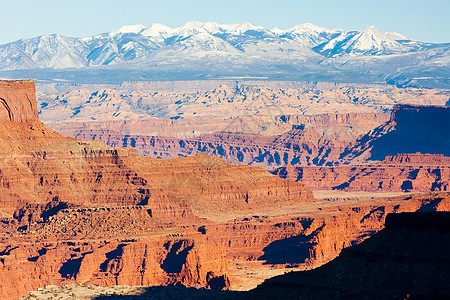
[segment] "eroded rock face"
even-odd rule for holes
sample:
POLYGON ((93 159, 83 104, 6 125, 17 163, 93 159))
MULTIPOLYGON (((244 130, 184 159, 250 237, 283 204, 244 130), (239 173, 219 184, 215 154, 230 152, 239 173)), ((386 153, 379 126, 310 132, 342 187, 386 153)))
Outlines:
POLYGON ((310 190, 301 184, 280 178, 261 168, 227 164, 220 159, 201 154, 191 157, 166 160, 143 157, 128 149, 115 149, 99 142, 86 142, 62 136, 36 120, 23 122, 0 121, 0 188, 2 216, 0 230, 0 297, 5 299, 14 298, 46 285, 53 284, 61 285, 75 282, 106 285, 126 284, 161 285, 180 283, 186 286, 220 288, 242 284, 242 272, 251 273, 247 263, 266 268, 272 264, 283 272, 283 266, 309 268, 320 265, 336 256, 342 248, 359 242, 381 229, 385 217, 388 212, 427 210, 445 210, 449 208, 449 193, 440 193, 385 199, 331 201, 314 199, 310 190))
POLYGON ((383 113, 329 113, 317 115, 279 115, 257 116, 247 115, 236 117, 197 117, 174 119, 166 119, 152 118, 132 120, 99 121, 79 122, 48 122, 49 126, 62 134, 74 137, 101 129, 107 131, 111 134, 117 134, 135 136, 153 136, 183 139, 219 132, 250 133, 268 136, 281 135, 292 129, 293 125, 305 125, 314 129, 319 135, 328 140, 351 141, 389 120, 389 114, 383 113))
POLYGON ((314 129, 301 126, 293 129, 282 135, 269 137, 255 134, 242 133, 220 132, 189 139, 181 139, 161 137, 145 136, 123 135, 113 132, 98 130, 76 134, 75 136, 85 140, 96 139, 113 146, 135 147, 141 154, 153 157, 162 158, 172 158, 182 156, 191 156, 201 152, 213 156, 219 157, 230 163, 263 167, 267 169, 272 169, 279 166, 290 165, 319 165, 332 164, 349 143, 341 141, 332 141, 324 138, 314 129))
MULTIPOLYGON (((16 297, 40 286, 74 281, 101 284, 165 284, 180 283, 191 286, 208 286, 223 288, 229 285, 223 251, 214 241, 197 230, 206 220, 200 215, 213 211, 249 211, 255 208, 266 209, 275 203, 292 203, 298 201, 313 201, 312 193, 301 184, 280 179, 264 170, 243 166, 233 166, 205 155, 169 161, 155 160, 139 156, 132 151, 115 149, 98 142, 84 142, 60 135, 33 118, 20 121, 15 118, 1 122, 0 147, 2 154, 0 162, 2 232, 0 268, 2 298, 16 297)), ((17 99, 9 96, 6 103, 14 103, 17 99)))
POLYGON ((0 121, 22 122, 31 121, 36 121, 38 118, 36 100, 35 91, 36 91, 34 83, 32 80, 9 81, 2 81, 0 83, 0 121))
POLYGON ((403 299, 445 299, 450 296, 449 281, 449 255, 448 246, 450 242, 449 230, 450 226, 448 212, 437 212, 433 213, 420 213, 390 214, 386 220, 386 228, 371 238, 356 246, 346 249, 333 261, 312 271, 302 272, 294 272, 270 279, 246 296, 275 298, 280 297, 288 299, 348 299, 349 295, 354 299, 389 299, 394 298, 403 299))
POLYGON ((413 192, 446 191, 450 191, 450 157, 441 155, 421 154, 402 154, 394 156, 387 156, 385 160, 376 164, 355 165, 351 166, 319 167, 299 167, 289 166, 276 169, 272 172, 280 177, 300 182, 315 190, 335 190, 356 191, 379 192, 413 192))
POLYGON ((226 288, 229 284, 226 274, 228 268, 221 249, 203 237, 199 236, 194 239, 187 238, 178 240, 150 239, 93 242, 83 241, 43 243, 37 242, 32 246, 23 244, 11 247, 2 248, 0 275, 0 294, 3 299, 15 298, 39 287, 51 284, 62 285, 76 282, 80 283, 110 286, 115 285, 141 285, 145 286, 180 283, 186 286, 206 287, 212 283, 222 281, 222 285, 217 288, 226 288))
POLYGON ((293 204, 282 203, 274 204, 271 208, 240 213, 242 217, 234 218, 238 213, 198 213, 202 218, 184 220, 180 217, 175 224, 156 218, 143 206, 80 208, 66 208, 49 217, 47 221, 33 222, 28 227, 4 236, 0 245, 0 280, 5 284, 0 287, 2 298, 12 298, 47 284, 65 285, 74 282, 102 285, 156 285, 178 283, 193 287, 209 286, 219 288, 236 285, 243 280, 238 262, 247 262, 274 265, 278 268, 285 267, 307 269, 326 263, 338 255, 343 248, 359 243, 382 228, 386 215, 393 212, 449 210, 450 196, 447 192, 436 194, 407 196, 388 199, 301 203, 293 204), (12 289, 8 287, 17 285, 21 289, 12 289))

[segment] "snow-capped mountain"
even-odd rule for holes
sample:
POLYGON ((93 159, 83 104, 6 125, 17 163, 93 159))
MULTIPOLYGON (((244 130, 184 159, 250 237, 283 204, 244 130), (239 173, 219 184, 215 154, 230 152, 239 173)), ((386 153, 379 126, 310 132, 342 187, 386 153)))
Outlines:
POLYGON ((89 53, 89 49, 80 39, 61 36, 54 33, 54 35, 41 36, 29 39, 17 41, 0 46, 0 67, 4 69, 22 69, 45 68, 63 69, 64 68, 82 67, 86 66, 86 57, 89 53))
POLYGON ((308 46, 313 47, 329 41, 338 36, 346 32, 345 30, 339 29, 333 29, 331 30, 307 23, 295 26, 290 29, 283 31, 278 31, 278 35, 285 37, 290 39, 299 41, 308 46))
POLYGON ((370 26, 361 32, 353 31, 343 33, 328 41, 319 45, 315 49, 316 51, 328 57, 335 57, 345 55, 355 56, 356 55, 383 55, 416 51, 425 47, 427 45, 412 40, 400 34, 396 33, 383 32, 374 26, 370 26))
POLYGON ((173 29, 165 25, 156 23, 148 27, 148 28, 144 29, 139 32, 141 35, 145 36, 154 41, 158 42, 162 42, 166 39, 174 35, 175 35, 176 31, 173 29))
POLYGON ((397 33, 382 32, 375 27, 371 26, 362 31, 348 31, 341 29, 327 29, 307 23, 298 25, 288 29, 268 29, 245 22, 234 24, 221 24, 214 22, 206 22, 190 21, 178 27, 172 28, 162 24, 123 26, 110 32, 83 38, 65 37, 57 34, 26 39, 0 45, 0 72, 16 70, 55 69, 87 70, 106 67, 110 70, 117 70, 130 68, 144 70, 151 69, 154 74, 163 69, 168 72, 172 70, 188 73, 201 69, 201 74, 214 69, 217 74, 246 75, 259 71, 258 75, 278 76, 313 79, 315 74, 320 74, 319 78, 329 78, 333 81, 333 76, 341 76, 343 72, 360 72, 361 68, 373 78, 383 78, 404 68, 411 70, 429 57, 439 57, 439 64, 428 64, 425 69, 417 68, 424 72, 437 66, 442 70, 449 65, 447 57, 449 44, 432 44, 415 41, 397 33), (403 54, 404 59, 398 57, 403 54))
POLYGON ((127 26, 123 26, 109 33, 109 35, 113 36, 119 34, 133 33, 137 34, 146 29, 147 28, 143 25, 125 25, 127 26))

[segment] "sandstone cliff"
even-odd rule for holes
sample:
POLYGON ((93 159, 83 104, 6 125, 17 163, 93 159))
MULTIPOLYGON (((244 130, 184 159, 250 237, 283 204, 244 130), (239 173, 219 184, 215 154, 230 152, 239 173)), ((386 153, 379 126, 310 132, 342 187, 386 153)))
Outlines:
POLYGON ((319 165, 332 164, 349 143, 344 141, 333 141, 323 138, 318 132, 311 128, 304 128, 304 126, 298 126, 282 135, 269 137, 255 134, 243 133, 220 132, 204 135, 196 138, 182 139, 163 137, 127 135, 102 130, 82 131, 73 136, 85 140, 96 139, 115 147, 119 146, 136 148, 139 153, 148 156, 160 158, 172 158, 182 156, 191 156, 201 152, 221 158, 230 163, 236 164, 258 166, 270 169, 285 165, 319 165))
POLYGON ((0 275, 2 283, 0 293, 3 298, 14 297, 43 285, 76 281, 103 284, 167 284, 179 282, 194 286, 208 286, 211 280, 222 287, 229 285, 226 273, 227 266, 221 248, 215 245, 214 239, 204 237, 197 229, 205 220, 196 215, 212 211, 249 211, 254 208, 266 209, 275 203, 290 203, 314 200, 311 193, 302 185, 277 178, 264 170, 243 166, 233 166, 204 155, 191 158, 168 161, 154 160, 138 156, 132 151, 114 149, 98 142, 85 142, 65 137, 48 128, 36 119, 37 113, 28 114, 27 110, 20 111, 25 98, 21 94, 33 94, 34 86, 33 82, 3 82, 5 102, 10 109, 7 120, 1 122, 0 147, 2 154, 0 165, 2 230, 0 275), (141 266, 141 271, 134 272, 133 263, 141 266), (189 237, 184 237, 183 231, 191 232, 189 237))
POLYGON ((386 228, 371 238, 356 246, 345 249, 335 260, 314 270, 305 272, 294 272, 270 279, 253 291, 245 297, 256 297, 261 296, 273 298, 281 297, 285 299, 339 299, 444 299, 450 297, 449 275, 448 271, 449 267, 450 217, 448 211, 439 213, 420 213, 389 215, 386 219, 386 228))
POLYGON ((346 147, 337 160, 342 166, 328 167, 288 166, 279 168, 273 172, 281 177, 301 182, 314 189, 334 189, 352 191, 440 191, 449 191, 450 173, 450 122, 450 107, 400 105, 395 107, 389 121, 371 131, 346 147))
POLYGON ((0 121, 23 122, 37 120, 38 118, 34 82, 31 80, 23 80, 19 81, 0 81, 0 121))
POLYGON ((413 192, 446 191, 450 191, 450 157, 441 155, 421 154, 402 154, 394 156, 387 156, 385 160, 381 162, 371 164, 329 167, 288 166, 279 168, 272 172, 283 178, 297 181, 306 185, 314 190, 335 190, 356 191, 379 192, 413 192))
POLYGON ((306 125, 312 128, 326 139, 350 142, 389 120, 389 114, 383 113, 331 113, 315 115, 284 115, 255 116, 247 115, 236 117, 198 117, 171 119, 150 118, 135 120, 128 120, 75 122, 48 122, 47 124, 57 131, 65 135, 74 137, 78 135, 101 129, 109 132, 123 135, 144 136, 156 136, 182 139, 196 137, 206 134, 212 134, 216 132, 227 132, 260 134, 266 136, 280 135, 292 129, 292 125, 306 125))
POLYGON ((349 113, 347 114, 329 114, 314 116, 279 116, 274 119, 265 119, 262 123, 240 118, 229 120, 219 126, 210 119, 187 119, 174 121, 164 120, 129 121, 76 123, 72 124, 62 124, 56 125, 62 133, 85 140, 98 140, 114 147, 134 147, 138 153, 159 158, 172 158, 182 156, 190 156, 202 152, 212 156, 218 156, 230 163, 260 166, 269 169, 286 165, 329 165, 337 163, 341 154, 347 146, 359 136, 384 122, 386 118, 386 114, 365 114, 349 113), (144 133, 161 132, 162 124, 168 124, 169 128, 165 133, 169 135, 176 135, 179 129, 184 132, 186 126, 197 133, 209 128, 225 128, 230 131, 221 131, 189 138, 180 138, 157 136, 151 136, 144 133), (265 133, 272 132, 276 129, 281 134, 274 136, 268 136, 252 133, 262 131, 258 127, 265 127, 265 133), (243 130, 247 132, 238 132, 243 130))

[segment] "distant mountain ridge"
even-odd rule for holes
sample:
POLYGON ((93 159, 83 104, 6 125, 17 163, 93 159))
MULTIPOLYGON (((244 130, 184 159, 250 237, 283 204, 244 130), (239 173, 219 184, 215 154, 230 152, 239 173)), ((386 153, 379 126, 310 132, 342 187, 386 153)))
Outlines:
POLYGON ((206 22, 190 21, 178 27, 173 28, 160 24, 123 26, 110 32, 83 38, 64 37, 58 34, 40 36, 0 45, 0 71, 19 71, 41 69, 63 70, 70 69, 80 70, 96 68, 123 69, 140 68, 157 72, 175 70, 206 77, 235 76, 259 76, 263 74, 271 78, 293 76, 304 79, 305 76, 330 78, 337 77, 336 73, 343 72, 352 79, 358 76, 352 73, 364 71, 368 81, 391 81, 395 84, 400 81, 404 85, 410 81, 419 78, 445 77, 432 74, 436 69, 440 72, 445 72, 448 62, 450 44, 432 44, 415 41, 397 33, 382 32, 373 25, 362 31, 349 31, 341 29, 327 29, 307 23, 284 30, 276 28, 268 29, 245 22, 234 24, 221 24, 214 22, 206 22), (408 72, 417 73, 427 73, 427 76, 408 76, 408 72), (407 73, 403 68, 409 68, 407 73))

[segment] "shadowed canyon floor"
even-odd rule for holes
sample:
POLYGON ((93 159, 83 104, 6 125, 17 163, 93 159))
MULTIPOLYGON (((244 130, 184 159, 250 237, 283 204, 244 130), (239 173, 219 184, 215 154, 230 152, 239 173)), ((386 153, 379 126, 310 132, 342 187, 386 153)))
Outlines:
POLYGON ((144 286, 181 284, 187 287, 206 287, 216 290, 227 288, 246 291, 266 279, 290 270, 304 270, 319 266, 335 258, 343 248, 359 243, 382 229, 386 215, 392 212, 449 210, 450 194, 446 192, 411 193, 394 197, 325 197, 317 200, 309 188, 298 182, 283 179, 260 168, 243 165, 233 165, 202 153, 189 157, 166 160, 140 156, 132 149, 117 149, 95 141, 83 141, 61 135, 38 121, 35 107, 34 84, 30 81, 18 82, 0 82, 0 95, 5 107, 1 112, 0 150, 2 154, 0 162, 1 223, 0 258, 0 296, 6 299, 18 297, 48 285, 62 286, 76 283, 109 286, 121 285, 144 286))

